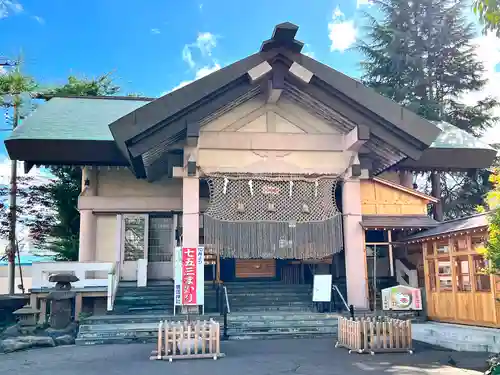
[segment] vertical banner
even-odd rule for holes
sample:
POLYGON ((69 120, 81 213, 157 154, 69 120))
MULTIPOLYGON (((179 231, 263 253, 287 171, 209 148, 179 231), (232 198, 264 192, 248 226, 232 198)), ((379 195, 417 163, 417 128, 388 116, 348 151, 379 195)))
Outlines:
POLYGON ((192 248, 186 248, 176 247, 174 255, 174 302, 176 306, 195 306, 204 304, 204 247, 192 248))
POLYGON ((198 266, 197 257, 197 248, 183 248, 182 251, 182 305, 197 305, 197 270, 198 266))

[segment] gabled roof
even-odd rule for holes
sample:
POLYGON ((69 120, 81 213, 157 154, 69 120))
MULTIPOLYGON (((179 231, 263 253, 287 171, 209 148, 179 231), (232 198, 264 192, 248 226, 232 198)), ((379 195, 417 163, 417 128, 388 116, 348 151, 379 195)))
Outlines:
POLYGON ((482 213, 462 218, 446 221, 435 227, 408 237, 402 240, 404 242, 419 242, 434 237, 446 235, 454 233, 468 232, 481 229, 486 229, 488 225, 488 213, 482 213))
MULTIPOLYGON (((360 163, 368 162, 375 174, 394 165, 402 168, 415 169, 415 160, 425 158, 425 162, 437 169, 445 168, 443 158, 427 158, 428 153, 440 148, 440 128, 365 87, 359 82, 300 53, 304 44, 295 39, 298 27, 290 23, 276 25, 272 38, 263 43, 260 51, 158 99, 142 98, 55 98, 40 106, 5 142, 10 157, 31 164, 75 164, 130 165, 138 177, 146 177, 154 171, 162 171, 166 159, 182 150, 185 144, 198 136, 200 124, 218 116, 257 95, 263 95, 270 90, 268 83, 283 91, 284 96, 331 122, 341 116, 343 131, 347 133, 357 126, 370 127, 370 139, 360 151, 360 163), (307 82, 291 73, 293 66, 309 75, 307 82), (257 81, 250 76, 250 71, 265 68, 269 68, 257 81), (439 147, 427 149, 432 143, 439 147)), ((476 163, 476 169, 491 161, 491 151, 467 149, 469 166, 476 163)), ((448 161, 457 169, 466 164, 452 159, 448 161)))
POLYGON ((398 164, 397 167, 402 169, 419 170, 441 169, 458 170, 465 170, 477 168, 489 168, 493 163, 498 151, 471 134, 453 125, 446 122, 434 122, 442 131, 428 149, 424 151, 421 157, 417 160, 407 159, 398 164))
POLYGON ((426 201, 435 203, 439 201, 440 200, 436 198, 421 192, 406 187, 388 180, 376 177, 373 177, 372 180, 376 182, 384 185, 401 191, 419 198, 426 201))
POLYGON ((190 134, 196 139, 202 119, 215 113, 222 113, 229 106, 234 106, 252 98, 274 84, 278 90, 291 92, 296 100, 310 106, 312 111, 319 111, 327 114, 338 113, 350 120, 346 133, 356 126, 367 125, 373 135, 373 141, 368 143, 368 148, 376 157, 375 171, 384 169, 408 157, 416 159, 434 141, 441 131, 438 127, 345 75, 300 53, 303 44, 294 39, 299 27, 290 23, 284 23, 276 26, 271 39, 263 43, 259 52, 166 95, 142 107, 110 124, 112 134, 124 156, 145 171, 148 163, 152 162, 172 146, 185 143, 190 134), (297 79, 297 73, 289 74, 293 67, 307 74, 307 79, 297 79), (259 79, 252 77, 251 70, 264 70, 259 79))

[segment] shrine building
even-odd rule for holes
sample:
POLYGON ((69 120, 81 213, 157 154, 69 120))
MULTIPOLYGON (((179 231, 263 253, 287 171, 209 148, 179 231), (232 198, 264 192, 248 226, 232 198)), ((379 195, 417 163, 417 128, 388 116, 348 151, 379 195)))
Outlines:
MULTIPOLYGON (((79 262, 83 264, 110 262, 119 270, 119 282, 131 282, 141 286, 172 279, 174 270, 172 258, 175 247, 205 247, 206 268, 204 280, 232 284, 252 280, 291 284, 310 284, 314 274, 330 273, 347 301, 358 309, 368 309, 377 301, 369 285, 378 278, 381 287, 401 283, 418 287, 423 283, 400 275, 416 269, 408 252, 397 249, 398 239, 438 226, 440 199, 419 192, 414 187, 413 172, 429 171, 435 177, 439 171, 467 171, 490 166, 496 154, 495 150, 467 133, 449 124, 430 122, 366 87, 359 82, 301 53, 304 44, 296 39, 298 27, 287 22, 276 26, 269 40, 264 41, 257 52, 192 83, 158 98, 120 97, 55 97, 42 104, 4 141, 10 158, 24 162, 26 172, 36 166, 59 165, 79 166, 83 169, 82 190, 77 204, 80 214, 79 262)), ((441 196, 437 184, 433 195, 441 196)))

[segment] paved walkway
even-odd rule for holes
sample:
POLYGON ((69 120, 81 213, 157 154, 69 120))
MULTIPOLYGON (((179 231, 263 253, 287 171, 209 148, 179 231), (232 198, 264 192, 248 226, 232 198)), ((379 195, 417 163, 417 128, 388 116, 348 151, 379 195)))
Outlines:
POLYGON ((468 374, 480 375, 487 357, 483 354, 463 353, 435 350, 426 347, 418 348, 414 355, 403 354, 349 355, 346 349, 335 349, 333 339, 296 340, 232 341, 223 343, 222 348, 227 356, 216 361, 210 359, 202 360, 167 362, 149 360, 149 354, 155 345, 141 345, 137 344, 125 345, 81 347, 60 347, 0 355, 0 374, 33 375, 137 375, 142 374, 157 375, 187 375, 206 374, 229 375, 270 375, 274 374, 327 375, 396 374, 400 375, 429 374, 449 375, 468 374), (450 356, 457 362, 456 367, 447 366, 450 356))

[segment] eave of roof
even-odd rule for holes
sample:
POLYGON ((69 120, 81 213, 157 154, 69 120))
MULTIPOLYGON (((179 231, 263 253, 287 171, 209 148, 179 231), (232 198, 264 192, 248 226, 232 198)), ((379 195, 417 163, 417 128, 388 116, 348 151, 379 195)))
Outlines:
POLYGON ((361 225, 366 229, 419 229, 436 227, 440 223, 426 215, 363 215, 362 218, 361 225))
POLYGON ((498 151, 471 134, 451 124, 444 122, 434 122, 443 131, 432 144, 430 148, 424 151, 421 157, 417 160, 407 159, 397 164, 394 168, 414 170, 418 171, 431 169, 438 170, 465 170, 479 168, 489 168, 493 163, 498 153, 498 151))
POLYGON ((412 243, 425 241, 434 238, 454 234, 462 234, 479 230, 484 231, 488 226, 488 213, 482 213, 462 218, 446 221, 431 229, 426 230, 401 240, 403 242, 412 243))
MULTIPOLYGON (((355 80, 334 70, 327 66, 300 54, 302 43, 294 40, 298 27, 290 23, 276 25, 272 39, 265 42, 260 52, 243 59, 154 101, 119 119, 110 125, 111 132, 124 156, 129 159, 139 151, 130 152, 129 147, 162 128, 173 126, 172 134, 164 135, 177 141, 179 137, 185 137, 187 122, 180 123, 184 117, 193 117, 188 120, 198 122, 197 116, 188 116, 194 109, 198 110, 201 106, 210 105, 217 94, 239 79, 249 80, 248 71, 264 62, 269 62, 275 56, 283 56, 301 65, 313 74, 309 87, 313 87, 328 101, 334 97, 357 110, 368 111, 374 122, 378 126, 379 138, 388 143, 390 137, 397 143, 392 145, 407 155, 416 158, 434 141, 441 131, 439 128, 372 90, 365 87, 355 80), (383 128, 390 125, 391 131, 383 128)), ((165 142, 162 138, 158 142, 165 142)))

